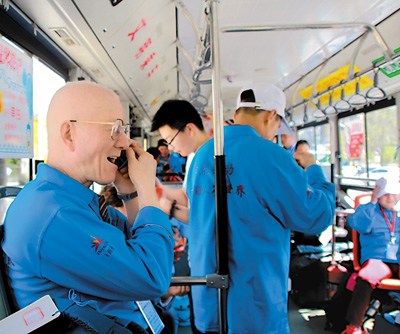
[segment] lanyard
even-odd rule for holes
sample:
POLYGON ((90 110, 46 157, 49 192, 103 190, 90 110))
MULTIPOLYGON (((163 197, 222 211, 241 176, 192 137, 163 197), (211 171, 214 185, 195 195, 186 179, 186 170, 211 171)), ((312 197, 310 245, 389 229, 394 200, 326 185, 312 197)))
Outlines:
POLYGON ((383 208, 384 207, 380 207, 382 214, 389 228, 390 232, 393 237, 394 233, 394 232, 396 220, 396 211, 393 210, 392 213, 392 223, 390 224, 389 220, 383 208))

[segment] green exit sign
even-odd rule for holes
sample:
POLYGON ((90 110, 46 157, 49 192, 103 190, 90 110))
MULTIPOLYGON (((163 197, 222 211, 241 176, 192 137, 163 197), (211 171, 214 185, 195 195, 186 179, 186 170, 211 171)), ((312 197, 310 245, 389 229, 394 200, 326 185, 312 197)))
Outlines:
MULTIPOLYGON (((400 74, 400 59, 396 59, 391 63, 384 66, 380 67, 380 71, 386 75, 387 77, 391 78, 395 76, 400 74)), ((383 56, 372 61, 372 65, 373 63, 374 65, 386 59, 383 56)), ((400 48, 398 48, 394 50, 394 54, 398 53, 400 52, 400 48)))

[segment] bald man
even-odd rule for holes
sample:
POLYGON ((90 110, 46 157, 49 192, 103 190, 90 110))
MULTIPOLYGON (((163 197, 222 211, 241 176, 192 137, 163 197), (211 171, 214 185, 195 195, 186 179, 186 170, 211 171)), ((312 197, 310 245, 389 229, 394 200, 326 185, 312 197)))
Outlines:
POLYGON ((156 161, 128 136, 129 132, 128 120, 117 95, 112 91, 97 84, 86 82, 76 82, 67 84, 54 95, 49 107, 47 120, 48 140, 48 159, 46 164, 40 164, 36 178, 26 185, 11 205, 4 223, 5 237, 2 246, 7 258, 8 274, 17 304, 21 308, 47 294, 52 297, 67 298, 79 304, 88 303, 106 315, 116 318, 119 323, 128 327, 134 322, 146 330, 146 314, 141 313, 135 301, 159 297, 167 291, 170 283, 174 243, 172 231, 167 215, 160 210, 154 185, 156 161), (94 181, 102 185, 114 182, 120 197, 126 206, 128 219, 115 209, 108 207, 108 221, 103 220, 99 207, 98 196, 89 188, 94 181), (126 150, 129 166, 119 171, 115 163, 122 150, 126 150))

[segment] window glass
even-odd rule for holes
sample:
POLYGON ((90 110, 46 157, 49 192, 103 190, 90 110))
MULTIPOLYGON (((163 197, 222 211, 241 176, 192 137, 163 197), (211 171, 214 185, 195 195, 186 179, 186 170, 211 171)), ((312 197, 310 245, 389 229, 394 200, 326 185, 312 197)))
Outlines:
POLYGON ((315 139, 314 127, 309 127, 307 128, 306 128, 298 130, 297 135, 297 140, 307 140, 310 146, 310 152, 314 154, 315 156, 316 152, 315 139))
POLYGON ((65 84, 65 80, 51 69, 34 57, 33 60, 33 102, 34 124, 34 159, 45 160, 47 157, 47 142, 46 119, 48 107, 51 99, 55 92, 65 84))
MULTIPOLYGON (((55 91, 65 84, 65 80, 51 69, 34 57, 33 58, 33 107, 34 123, 33 128, 34 148, 33 175, 35 171, 36 162, 45 160, 47 156, 47 142, 46 119, 47 111, 49 103, 55 91)), ((20 159, 9 158, 5 159, 0 159, 0 170, 2 170, 2 163, 6 173, 0 184, 11 185, 25 185, 29 180, 29 169, 30 159, 20 159)))
POLYGON ((330 136, 330 128, 329 124, 324 124, 315 127, 316 139, 316 153, 315 157, 318 162, 321 166, 324 171, 326 177, 329 181, 331 178, 331 156, 330 149, 331 151, 330 136))
POLYGON ((367 134, 367 145, 368 167, 367 172, 362 175, 371 179, 377 179, 381 177, 395 178, 399 179, 399 165, 398 148, 399 150, 397 135, 397 121, 396 106, 391 106, 370 112, 366 114, 367 134))
POLYGON ((354 179, 362 176, 366 171, 366 161, 365 138, 365 113, 361 113, 344 118, 338 120, 341 167, 340 173, 343 177, 347 177, 350 179, 343 178, 341 181, 342 184, 353 185, 365 185, 365 183, 354 179))
POLYGON ((317 126, 315 127, 316 135, 316 160, 320 162, 320 164, 328 164, 328 166, 331 162, 331 158, 330 151, 331 147, 330 142, 330 128, 329 124, 322 124, 324 125, 317 126))

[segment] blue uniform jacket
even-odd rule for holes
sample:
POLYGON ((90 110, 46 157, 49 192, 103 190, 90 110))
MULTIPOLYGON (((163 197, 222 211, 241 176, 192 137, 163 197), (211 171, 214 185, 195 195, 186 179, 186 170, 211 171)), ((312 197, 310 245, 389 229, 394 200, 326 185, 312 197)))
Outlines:
MULTIPOLYGON (((382 214, 379 203, 374 204, 370 202, 361 205, 357 208, 353 215, 351 215, 348 222, 350 227, 351 227, 359 232, 361 251, 361 259, 360 263, 363 263, 369 259, 374 259, 381 260, 385 262, 400 263, 400 251, 398 248, 397 256, 397 260, 388 259, 386 256, 387 246, 391 239, 389 228, 382 214)), ((400 220, 398 216, 398 212, 395 212, 396 217, 395 224, 395 235, 397 244, 399 244, 400 236, 400 220)), ((392 223, 393 212, 389 210, 384 209, 390 223, 392 223)))
MULTIPOLYGON (((321 232, 333 223, 335 204, 335 189, 332 183, 327 182, 321 168, 316 165, 311 166, 305 171, 299 167, 291 154, 279 146, 260 137, 252 127, 236 125, 224 127, 227 193, 229 216, 229 256, 230 286, 228 292, 228 329, 231 334, 289 333, 287 314, 288 279, 290 250, 290 230, 300 231, 312 234, 321 232)), ((215 245, 214 141, 210 140, 197 151, 188 174, 187 192, 191 206, 189 222, 189 249, 191 272, 192 276, 202 276, 217 272, 215 245)), ((195 326, 201 331, 218 331, 218 314, 217 289, 197 286, 192 286, 195 326)))
POLYGON ((9 208, 5 221, 5 239, 2 246, 7 258, 8 273, 18 306, 23 307, 48 293, 51 297, 70 298, 78 303, 89 303, 103 313, 117 318, 123 326, 132 321, 147 329, 147 325, 133 300, 146 300, 161 296, 169 288, 173 258, 173 249, 174 241, 168 217, 159 209, 150 206, 141 209, 132 228, 122 214, 109 207, 109 215, 116 227, 104 222, 100 215, 98 205, 98 196, 82 184, 45 164, 40 164, 36 179, 27 184, 15 199, 9 208), (122 231, 127 231, 128 237, 122 231))

